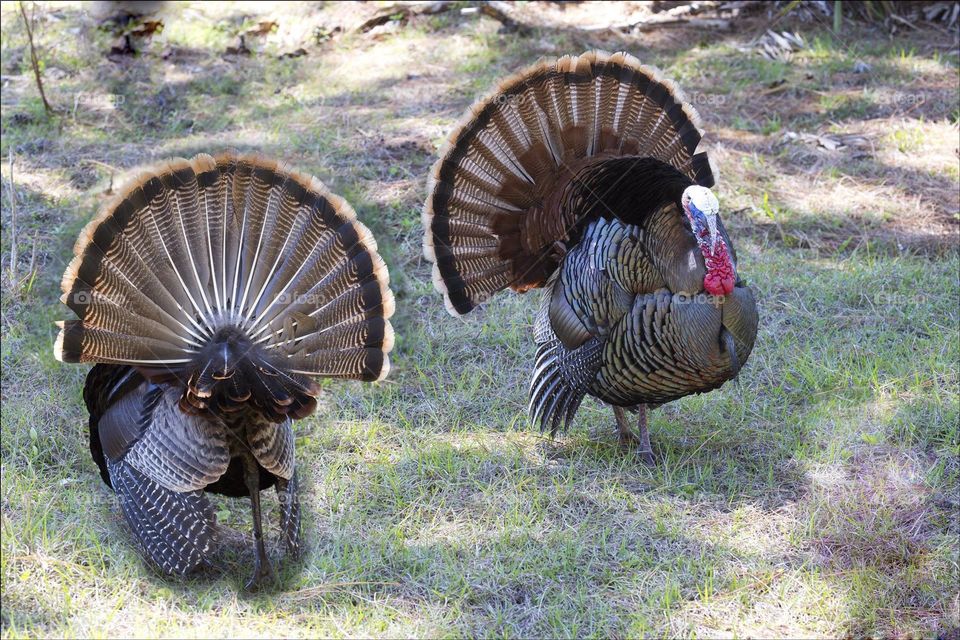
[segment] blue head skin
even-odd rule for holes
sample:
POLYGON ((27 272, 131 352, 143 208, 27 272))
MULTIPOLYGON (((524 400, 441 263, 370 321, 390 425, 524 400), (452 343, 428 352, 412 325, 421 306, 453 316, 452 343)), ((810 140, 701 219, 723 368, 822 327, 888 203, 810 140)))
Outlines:
POLYGON ((690 223, 696 239, 701 248, 709 247, 709 255, 714 255, 719 237, 717 226, 717 221, 719 213, 719 202, 709 189, 698 185, 693 185, 684 190, 681 200, 684 211, 690 223))
POLYGON ((684 212, 689 221, 694 235, 703 256, 706 269, 704 280, 704 290, 713 295, 727 295, 733 291, 736 281, 736 267, 733 262, 731 253, 718 229, 719 213, 719 203, 710 190, 702 186, 694 185, 685 189, 681 199, 684 212))

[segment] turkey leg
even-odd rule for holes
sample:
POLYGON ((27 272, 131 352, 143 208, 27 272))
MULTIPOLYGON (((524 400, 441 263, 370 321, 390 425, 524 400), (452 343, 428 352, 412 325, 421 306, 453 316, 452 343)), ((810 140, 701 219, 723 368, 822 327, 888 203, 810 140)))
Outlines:
POLYGON ((258 589, 274 577, 273 570, 266 552, 262 528, 259 481, 259 470, 256 460, 250 452, 244 451, 241 455, 244 466, 244 480, 250 494, 253 517, 255 545, 254 563, 255 563, 253 576, 249 579, 245 586, 248 591, 253 591, 258 589))
POLYGON ((280 524, 281 536, 287 553, 296 558, 300 556, 302 552, 300 521, 300 507, 298 493, 298 483, 296 471, 289 481, 278 477, 276 487, 281 506, 281 520, 280 524))
POLYGON ((639 408, 638 429, 639 435, 632 433, 624 409, 620 407, 613 407, 618 427, 620 446, 626 448, 639 447, 640 456, 646 464, 653 464, 654 460, 648 432, 645 404, 640 404, 639 408))

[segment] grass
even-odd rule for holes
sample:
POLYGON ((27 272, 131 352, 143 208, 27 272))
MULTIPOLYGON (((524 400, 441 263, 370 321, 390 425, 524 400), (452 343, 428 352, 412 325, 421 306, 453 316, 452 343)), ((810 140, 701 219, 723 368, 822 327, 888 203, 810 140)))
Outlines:
MULTIPOLYGON (((936 31, 885 36, 851 29, 843 43, 815 25, 799 25, 811 46, 785 65, 737 49, 763 27, 747 24, 736 34, 699 34, 696 47, 657 33, 639 40, 543 27, 530 38, 498 33, 496 22, 450 13, 422 18, 383 35, 341 34, 303 58, 277 61, 287 33, 351 19, 340 6, 279 16, 280 31, 258 56, 226 61, 224 20, 254 9, 224 5, 189 14, 139 59, 113 64, 102 56, 109 41, 73 5, 47 7, 39 36, 50 96, 64 110, 56 121, 46 121, 17 51, 25 42, 12 5, 2 5, 3 122, 3 270, 16 241, 22 277, 36 241, 35 274, 29 287, 4 279, 2 329, 2 637, 55 636, 759 636, 936 636, 960 627, 958 607, 958 319, 956 59, 935 48, 945 37, 936 31), (227 148, 254 149, 285 158, 347 197, 377 236, 397 294, 395 369, 382 385, 328 383, 318 413, 296 425, 309 551, 302 563, 281 562, 278 588, 259 596, 238 593, 251 563, 246 543, 226 544, 220 572, 182 582, 154 575, 134 552, 113 496, 100 481, 86 448, 86 418, 80 395, 85 368, 58 364, 52 357, 53 321, 69 314, 57 301, 59 279, 78 231, 103 201, 105 188, 154 158, 227 148), (696 98, 722 170, 718 191, 745 276, 757 290, 762 312, 759 341, 738 382, 651 413, 658 464, 650 469, 616 448, 611 411, 587 401, 573 431, 553 441, 533 431, 525 415, 525 391, 534 354, 531 333, 535 296, 502 295, 463 321, 447 316, 420 253, 419 211, 427 172, 445 135, 470 101, 504 75, 544 54, 625 48, 660 66, 696 98), (784 132, 864 134, 873 145, 864 156, 780 139, 784 132), (7 158, 13 153, 18 235, 11 237, 7 158), (853 75, 856 58, 872 64, 873 74, 853 75)), ((245 501, 216 500, 219 520, 250 535, 245 501)))

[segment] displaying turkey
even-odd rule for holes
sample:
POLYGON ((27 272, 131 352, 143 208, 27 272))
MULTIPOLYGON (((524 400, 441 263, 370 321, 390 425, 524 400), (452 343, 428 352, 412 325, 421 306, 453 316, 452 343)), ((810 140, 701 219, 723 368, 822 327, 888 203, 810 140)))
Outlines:
POLYGON ((61 323, 54 354, 63 362, 97 362, 87 377, 83 395, 89 411, 90 448, 104 481, 117 493, 123 514, 147 558, 166 573, 184 575, 210 562, 217 536, 215 516, 204 491, 251 498, 255 544, 255 570, 247 586, 254 589, 273 575, 262 534, 260 491, 275 485, 281 501, 281 537, 289 554, 301 551, 300 519, 292 421, 313 412, 320 389, 311 376, 375 381, 387 375, 394 333, 388 320, 395 309, 386 267, 368 230, 359 222, 350 206, 316 179, 263 157, 226 154, 171 160, 140 175, 82 231, 62 281, 63 301, 80 319, 61 323))
POLYGON ((715 179, 705 152, 696 152, 701 139, 698 116, 674 84, 628 54, 593 53, 541 62, 503 81, 489 96, 472 106, 449 140, 432 172, 423 216, 425 257, 434 263, 434 282, 452 315, 463 315, 507 286, 519 292, 542 287, 546 291, 533 333, 539 350, 530 388, 530 418, 552 433, 571 422, 586 394, 613 405, 622 444, 638 441, 645 460, 652 461, 645 408, 716 388, 735 376, 753 348, 758 320, 753 293, 738 277, 736 253, 719 217, 719 203, 709 190, 715 179), (639 410, 639 438, 630 431, 623 409, 639 410))

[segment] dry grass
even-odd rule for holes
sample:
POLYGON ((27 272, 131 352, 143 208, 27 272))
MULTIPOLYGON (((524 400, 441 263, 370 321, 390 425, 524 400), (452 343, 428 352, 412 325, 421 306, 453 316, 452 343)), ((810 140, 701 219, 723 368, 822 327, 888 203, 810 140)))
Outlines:
MULTIPOLYGON (((46 120, 23 57, 24 36, 12 3, 2 4, 3 262, 5 275, 15 240, 19 275, 37 269, 34 279, 4 279, 2 321, 2 636, 637 636, 778 637, 863 635, 912 637, 954 633, 958 622, 958 376, 958 163, 956 38, 937 30, 886 34, 850 27, 838 41, 820 24, 788 24, 811 43, 786 65, 740 49, 767 25, 746 20, 731 34, 678 29, 638 37, 584 32, 576 27, 602 19, 597 7, 522 7, 536 27, 529 36, 499 32, 496 21, 452 12, 356 35, 350 31, 377 9, 372 5, 293 6, 275 10, 280 26, 249 59, 224 58, 233 26, 272 11, 259 3, 177 5, 164 33, 137 58, 113 63, 103 56, 110 42, 74 4, 43 5, 37 34, 49 95, 61 116, 46 120), (329 384, 318 413, 297 425, 310 551, 300 565, 282 563, 277 590, 252 597, 237 593, 250 561, 242 536, 230 537, 218 572, 182 583, 151 574, 135 554, 115 503, 89 458, 80 392, 84 370, 52 360, 53 321, 68 313, 57 301, 59 279, 76 235, 115 184, 155 158, 229 148, 252 149, 283 157, 346 196, 379 239, 398 299, 395 369, 382 385, 329 384), (462 322, 446 315, 420 254, 419 214, 426 173, 445 134, 470 102, 500 77, 542 56, 593 48, 628 50, 679 80, 702 112, 721 170, 719 193, 746 277, 758 290, 762 316, 759 342, 738 383, 664 407, 651 417, 659 464, 650 469, 616 449, 609 410, 587 402, 574 431, 553 442, 532 432, 524 413, 534 299, 506 294, 462 322), (833 150, 816 143, 815 136, 857 134, 866 142, 833 150), (11 235, 9 154, 17 197, 17 235, 11 235), (306 45, 309 55, 284 61, 276 55, 306 45), (315 28, 326 34, 343 29, 321 44, 308 44, 315 28), (870 63, 870 73, 853 73, 856 59, 870 63)), ((247 504, 217 500, 219 521, 249 536, 247 504)))

